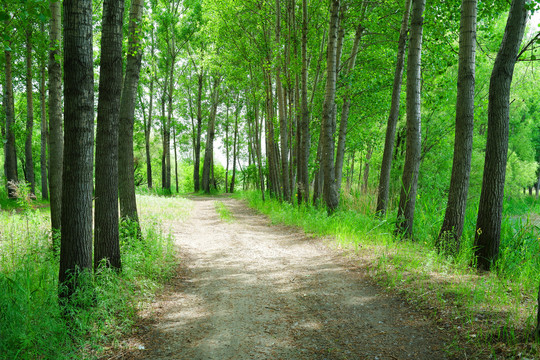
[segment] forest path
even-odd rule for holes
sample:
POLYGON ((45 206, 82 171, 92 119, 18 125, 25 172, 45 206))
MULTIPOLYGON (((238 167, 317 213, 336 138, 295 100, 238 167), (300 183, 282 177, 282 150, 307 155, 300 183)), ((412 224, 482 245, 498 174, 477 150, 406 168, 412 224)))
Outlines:
POLYGON ((249 208, 241 201, 225 197, 192 197, 193 209, 190 217, 186 221, 171 224, 181 256, 182 265, 169 290, 156 301, 134 340, 140 349, 123 354, 123 358, 146 359, 411 359, 446 359, 444 335, 431 321, 409 307, 397 297, 386 293, 366 280, 362 269, 352 264, 336 250, 332 250, 319 239, 306 236, 302 231, 288 227, 271 225, 268 219, 249 208), (233 221, 222 221, 216 211, 216 201, 222 201, 232 214, 233 221))

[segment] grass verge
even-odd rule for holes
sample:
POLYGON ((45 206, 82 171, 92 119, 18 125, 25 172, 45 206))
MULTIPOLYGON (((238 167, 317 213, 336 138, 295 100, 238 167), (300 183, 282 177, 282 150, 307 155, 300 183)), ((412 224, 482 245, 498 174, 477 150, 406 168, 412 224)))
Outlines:
MULTIPOLYGON (((495 272, 479 274, 470 266, 473 252, 474 224, 470 225, 464 237, 460 253, 457 257, 447 257, 438 254, 434 247, 434 238, 441 225, 436 219, 440 213, 433 205, 433 199, 425 199, 419 202, 420 209, 416 226, 420 235, 413 241, 397 238, 392 234, 395 227, 395 213, 384 219, 377 219, 373 214, 375 196, 343 196, 340 210, 328 217, 326 211, 309 206, 282 203, 271 199, 263 202, 258 193, 249 192, 240 195, 248 200, 250 205, 270 217, 271 221, 300 227, 310 234, 330 238, 331 242, 353 253, 353 260, 361 264, 378 283, 399 293, 412 304, 429 313, 438 326, 454 334, 454 339, 448 345, 448 351, 457 358, 505 358, 538 357, 540 348, 530 336, 535 324, 536 308, 536 298, 540 273, 537 225, 530 225, 531 209, 536 209, 535 204, 528 207, 520 202, 516 208, 522 213, 507 216, 503 225, 503 240, 501 244, 501 256, 495 272)), ((468 220, 470 224, 475 209, 469 209, 468 220)))
MULTIPOLYGON (((89 280, 89 285, 76 294, 78 307, 61 308, 57 299, 58 276, 58 255, 51 245, 49 226, 50 222, 48 213, 28 209, 24 211, 0 210, 0 359, 97 359, 118 346, 121 336, 130 330, 136 319, 137 311, 147 305, 155 294, 172 275, 176 264, 175 250, 171 236, 165 233, 158 215, 162 212, 155 197, 141 195, 138 199, 141 212, 143 239, 137 239, 132 225, 127 223, 121 224, 121 248, 123 269, 120 274, 101 267, 89 280)), ((186 209, 175 208, 170 214, 185 217, 186 209)))

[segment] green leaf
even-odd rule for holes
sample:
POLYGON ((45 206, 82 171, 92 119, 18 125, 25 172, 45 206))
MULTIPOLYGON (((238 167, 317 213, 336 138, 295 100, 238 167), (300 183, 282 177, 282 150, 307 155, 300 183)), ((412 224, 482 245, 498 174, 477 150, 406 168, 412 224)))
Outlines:
POLYGON ((10 17, 8 13, 4 11, 0 11, 0 21, 5 21, 10 19, 10 17))

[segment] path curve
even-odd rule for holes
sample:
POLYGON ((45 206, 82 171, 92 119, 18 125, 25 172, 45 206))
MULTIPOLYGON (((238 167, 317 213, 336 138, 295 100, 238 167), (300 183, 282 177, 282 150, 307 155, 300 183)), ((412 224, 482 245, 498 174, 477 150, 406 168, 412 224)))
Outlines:
POLYGON ((361 271, 336 251, 324 245, 322 240, 307 236, 300 230, 271 224, 267 218, 248 208, 242 201, 224 197, 192 197, 193 209, 189 220, 172 225, 183 263, 179 276, 173 283, 172 288, 152 305, 154 310, 147 315, 151 325, 142 328, 139 340, 141 345, 123 358, 146 359, 418 359, 445 359, 445 335, 430 321, 409 307, 397 297, 390 295, 367 281, 361 271), (215 201, 222 201, 233 214, 233 221, 222 221, 216 211, 215 201))

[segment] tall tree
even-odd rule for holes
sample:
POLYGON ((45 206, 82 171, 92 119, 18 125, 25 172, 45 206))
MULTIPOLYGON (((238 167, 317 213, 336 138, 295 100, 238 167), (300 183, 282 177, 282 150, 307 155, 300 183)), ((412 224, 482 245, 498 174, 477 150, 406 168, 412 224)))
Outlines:
POLYGON ((423 14, 425 6, 425 0, 413 0, 411 16, 411 23, 410 42, 407 65, 407 131, 406 154, 404 168, 402 178, 402 185, 398 210, 397 230, 404 233, 408 236, 412 236, 415 205, 418 186, 418 175, 420 163, 421 148, 421 57, 423 26, 423 14))
POLYGON ((5 84, 6 120, 6 138, 4 151, 5 157, 5 173, 7 181, 7 191, 10 198, 16 197, 15 191, 10 187, 9 182, 18 182, 17 162, 14 127, 15 121, 14 98, 13 89, 12 66, 12 52, 8 45, 4 51, 5 57, 5 78, 6 86, 5 84))
POLYGON ((393 83, 390 112, 387 123, 385 142, 379 182, 377 204, 376 211, 380 216, 384 216, 386 212, 388 203, 390 178, 391 171, 397 121, 399 116, 402 80, 404 67, 405 53, 411 4, 411 0, 405 0, 405 9, 403 15, 399 36, 397 57, 393 83))
MULTIPOLYGON (((282 61, 280 53, 278 50, 276 60, 276 94, 278 102, 278 110, 280 129, 281 155, 281 164, 283 197, 284 201, 290 201, 291 197, 289 179, 289 169, 288 156, 289 152, 288 137, 288 124, 285 104, 284 91, 281 80, 281 73, 282 61)), ((281 48, 281 15, 280 0, 276 0, 275 3, 276 14, 275 39, 278 48, 281 48)))
POLYGON ((330 213, 336 210, 339 203, 339 196, 337 186, 335 179, 334 164, 334 140, 333 136, 336 128, 335 103, 337 68, 337 47, 339 19, 340 0, 331 0, 331 6, 328 38, 327 53, 327 75, 322 115, 321 134, 320 140, 322 143, 322 164, 324 175, 324 181, 323 194, 327 209, 330 213))
POLYGON ((210 115, 208 123, 204 162, 203 164, 202 189, 205 193, 210 193, 211 187, 213 185, 210 178, 213 165, 213 152, 215 133, 215 125, 217 112, 217 108, 219 104, 219 95, 220 91, 221 75, 215 75, 213 80, 212 95, 210 115))
POLYGON ((485 161, 474 243, 478 269, 489 270, 498 256, 499 250, 503 200, 508 148, 509 124, 509 100, 514 68, 520 46, 523 36, 528 14, 526 0, 513 0, 510 9, 501 45, 496 57, 490 80, 488 111, 488 125, 485 161))
POLYGON ((104 0, 103 10, 100 68, 99 95, 97 114, 95 188, 95 234, 94 267, 97 269, 101 262, 105 260, 105 265, 117 269, 121 269, 121 262, 119 240, 118 205, 118 123, 122 84, 122 33, 124 6, 124 0, 104 0))
MULTIPOLYGON (((49 141, 46 108, 46 54, 41 53, 40 58, 40 75, 39 90, 40 98, 41 140, 40 165, 41 169, 41 185, 42 199, 47 200, 49 199, 48 183, 47 179, 48 169, 47 155, 48 139, 49 141)), ((45 34, 45 23, 40 23, 40 33, 45 34)))
POLYGON ((64 84, 65 138, 63 172, 63 184, 62 197, 62 218, 59 281, 60 287, 59 296, 70 297, 78 285, 80 272, 92 268, 92 201, 93 177, 94 108, 94 80, 92 52, 92 0, 65 0, 63 4, 64 24, 64 84))
POLYGON ((134 221, 138 222, 138 218, 135 191, 134 168, 133 135, 135 101, 140 74, 142 55, 140 34, 142 26, 143 0, 132 0, 129 17, 129 32, 127 60, 121 100, 120 105, 119 125, 118 148, 119 200, 120 198, 120 214, 122 218, 128 218, 134 221))
POLYGON ((309 166, 310 140, 309 121, 310 115, 308 105, 308 94, 307 90, 308 80, 308 64, 307 47, 308 25, 308 21, 307 0, 302 0, 302 24, 301 47, 301 108, 301 119, 299 125, 298 140, 298 163, 297 167, 298 189, 298 203, 304 202, 308 203, 309 199, 309 174, 308 170, 309 166))
POLYGON ((49 82, 48 86, 49 96, 48 110, 49 114, 49 159, 50 165, 49 178, 50 192, 51 226, 54 232, 61 230, 61 211, 63 159, 63 140, 61 96, 62 88, 62 72, 60 60, 61 54, 61 5, 60 1, 50 0, 50 7, 51 14, 50 25, 50 44, 48 68, 48 74, 49 82))
POLYGON ((26 36, 26 90, 27 108, 26 129, 25 150, 26 180, 29 184, 31 194, 35 194, 35 178, 32 145, 34 120, 33 109, 33 87, 32 83, 33 79, 32 74, 32 32, 32 24, 28 24, 25 32, 26 36))
POLYGON ((459 250, 459 242, 463 230, 470 174, 472 151, 474 120, 475 61, 476 35, 477 0, 463 0, 461 10, 457 91, 456 112, 456 122, 452 173, 445 216, 438 239, 438 248, 454 254, 459 250))

